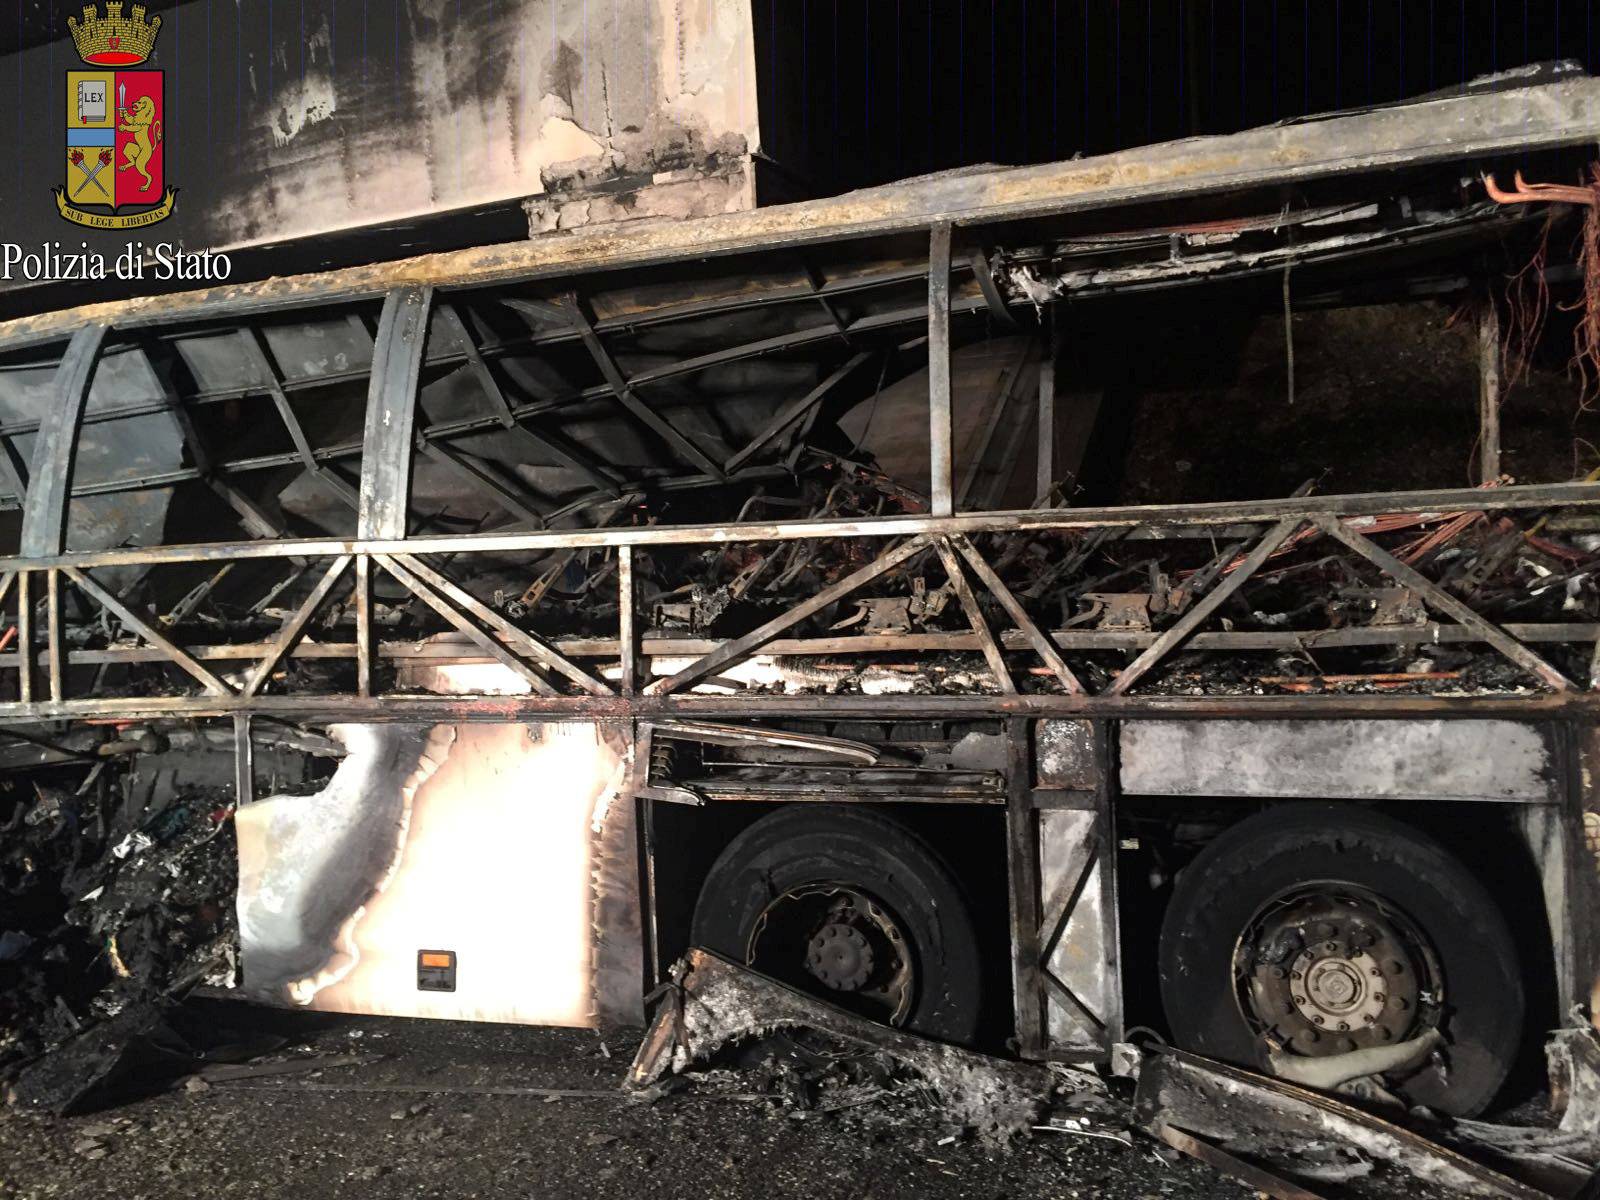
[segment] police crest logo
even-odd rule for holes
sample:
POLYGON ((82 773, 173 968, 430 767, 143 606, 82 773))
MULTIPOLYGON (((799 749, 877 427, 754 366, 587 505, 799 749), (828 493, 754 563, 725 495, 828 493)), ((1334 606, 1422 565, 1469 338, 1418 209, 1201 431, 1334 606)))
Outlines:
POLYGON ((146 20, 146 6, 136 3, 125 17, 121 0, 109 0, 102 18, 96 5, 84 5, 82 20, 67 19, 79 57, 92 69, 68 71, 66 95, 66 182, 54 192, 61 217, 83 227, 116 230, 146 227, 168 218, 174 209, 176 189, 166 185, 163 71, 131 69, 149 60, 163 20, 159 15, 146 20))

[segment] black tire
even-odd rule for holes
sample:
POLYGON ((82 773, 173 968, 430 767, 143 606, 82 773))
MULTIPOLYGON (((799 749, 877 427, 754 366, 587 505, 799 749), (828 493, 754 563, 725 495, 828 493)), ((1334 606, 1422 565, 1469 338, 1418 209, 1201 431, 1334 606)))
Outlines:
MULTIPOLYGON (((959 1044, 971 1044, 978 1032, 983 988, 979 944, 968 906, 959 883, 934 849, 907 826, 878 812, 859 808, 807 803, 768 814, 743 831, 723 850, 704 881, 691 926, 694 943, 738 962, 748 962, 752 936, 762 912, 777 896, 816 884, 841 884, 868 893, 892 914, 903 931, 914 963, 915 985, 903 1026, 925 1036, 959 1044)), ((818 984, 806 988, 825 999, 837 1000, 818 984)))
POLYGON ((1445 1001, 1440 1026, 1446 1038, 1447 1074, 1432 1065, 1393 1082, 1408 1101, 1461 1117, 1479 1113, 1495 1098, 1513 1065, 1523 1036, 1524 994, 1516 947, 1498 906, 1468 870, 1433 839, 1394 819, 1349 805, 1282 804, 1242 821, 1212 841, 1178 877, 1161 933, 1159 969, 1163 1004, 1178 1046, 1254 1069, 1266 1069, 1265 1046, 1247 1022, 1234 973, 1233 955, 1241 936, 1274 899, 1310 884, 1344 884, 1378 898, 1405 915, 1433 948, 1445 1001))

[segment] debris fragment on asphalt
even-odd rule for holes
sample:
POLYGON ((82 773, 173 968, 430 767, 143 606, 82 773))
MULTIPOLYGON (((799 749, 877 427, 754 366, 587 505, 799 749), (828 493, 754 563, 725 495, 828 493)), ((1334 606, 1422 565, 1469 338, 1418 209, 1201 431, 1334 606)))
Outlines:
POLYGON ((1021 1133, 1036 1124, 1052 1093, 1052 1075, 1041 1066, 1000 1060, 882 1026, 827 1004, 705 950, 696 947, 673 970, 673 984, 665 994, 629 1072, 628 1087, 644 1090, 669 1073, 681 1072, 724 1049, 783 1030, 806 1029, 869 1054, 885 1056, 936 1091, 950 1118, 987 1136, 1021 1133))
MULTIPOLYGON (((1223 1154, 1292 1178, 1350 1181, 1370 1178, 1376 1195, 1429 1194, 1429 1188, 1443 1188, 1449 1195, 1484 1197, 1493 1200, 1548 1200, 1545 1193, 1482 1164, 1451 1147, 1330 1096, 1176 1050, 1151 1055, 1141 1066, 1134 1111, 1141 1129, 1190 1153, 1195 1146, 1216 1149, 1221 1155, 1200 1154, 1216 1166, 1223 1154)), ((1245 1183, 1258 1188, 1261 1182, 1245 1178, 1245 1183)))

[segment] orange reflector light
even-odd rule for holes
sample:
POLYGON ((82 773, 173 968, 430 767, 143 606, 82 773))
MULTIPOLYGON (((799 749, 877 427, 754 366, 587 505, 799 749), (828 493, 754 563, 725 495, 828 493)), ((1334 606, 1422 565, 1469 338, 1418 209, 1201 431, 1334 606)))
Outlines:
POLYGON ((454 992, 456 988, 456 954, 451 951, 419 950, 417 958, 417 986, 419 991, 442 992, 454 992))

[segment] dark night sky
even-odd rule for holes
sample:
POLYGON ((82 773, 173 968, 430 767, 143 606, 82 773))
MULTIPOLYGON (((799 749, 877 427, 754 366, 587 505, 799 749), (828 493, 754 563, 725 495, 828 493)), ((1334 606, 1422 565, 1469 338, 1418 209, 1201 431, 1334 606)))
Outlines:
MULTIPOLYGON (((1198 133, 1225 132, 1306 113, 1396 100, 1530 62, 1570 57, 1600 71, 1595 0, 752 0, 764 149, 795 186, 772 196, 820 194, 968 164, 1047 161, 1198 133)), ((166 19, 151 66, 167 70, 167 100, 183 118, 179 156, 187 163, 250 158, 250 140, 268 134, 254 94, 306 71, 308 30, 327 29, 326 53, 353 112, 367 102, 366 91, 411 68, 409 40, 418 10, 454 33, 488 27, 500 0, 148 0, 166 19)), ((0 239, 31 243, 66 231, 46 199, 60 167, 56 148, 63 71, 77 62, 64 22, 84 0, 0 0, 0 104, 12 154, 0 166, 0 239)), ((516 238, 527 228, 520 208, 510 199, 500 209, 416 232, 404 251, 516 238)), ((163 230, 196 246, 215 242, 194 220, 218 209, 206 170, 176 175, 186 192, 179 216, 163 230)), ((340 261, 400 252, 392 242, 339 251, 340 261)), ((560 0, 603 10, 634 0, 560 0)))
POLYGON ((763 115, 774 114, 765 135, 779 160, 811 161, 813 174, 854 185, 979 162, 1046 161, 1198 133, 1225 132, 1307 113, 1390 101, 1446 87, 1487 72, 1564 57, 1600 68, 1593 0, 755 0, 763 115))
MULTIPOLYGON (((1486 72, 1565 56, 1600 69, 1594 19, 1600 0, 751 0, 758 33, 758 73, 767 140, 774 157, 805 165, 818 184, 852 185, 983 161, 1041 161, 1201 132, 1225 132, 1279 118, 1418 95, 1486 72)), ((395 16, 410 0, 192 0, 177 14, 173 0, 146 0, 169 21, 158 55, 176 69, 179 43, 225 30, 206 76, 231 76, 229 58, 261 59, 260 48, 236 46, 231 33, 241 5, 251 10, 250 26, 290 40, 331 13, 341 49, 370 56, 376 70, 390 49, 395 16)), ((56 42, 69 57, 64 19, 82 6, 79 0, 0 0, 0 96, 18 79, 14 48, 56 42)), ((226 130, 240 99, 220 84, 206 91, 215 125, 226 130)), ((444 0, 444 19, 469 21, 494 0, 444 0)))

